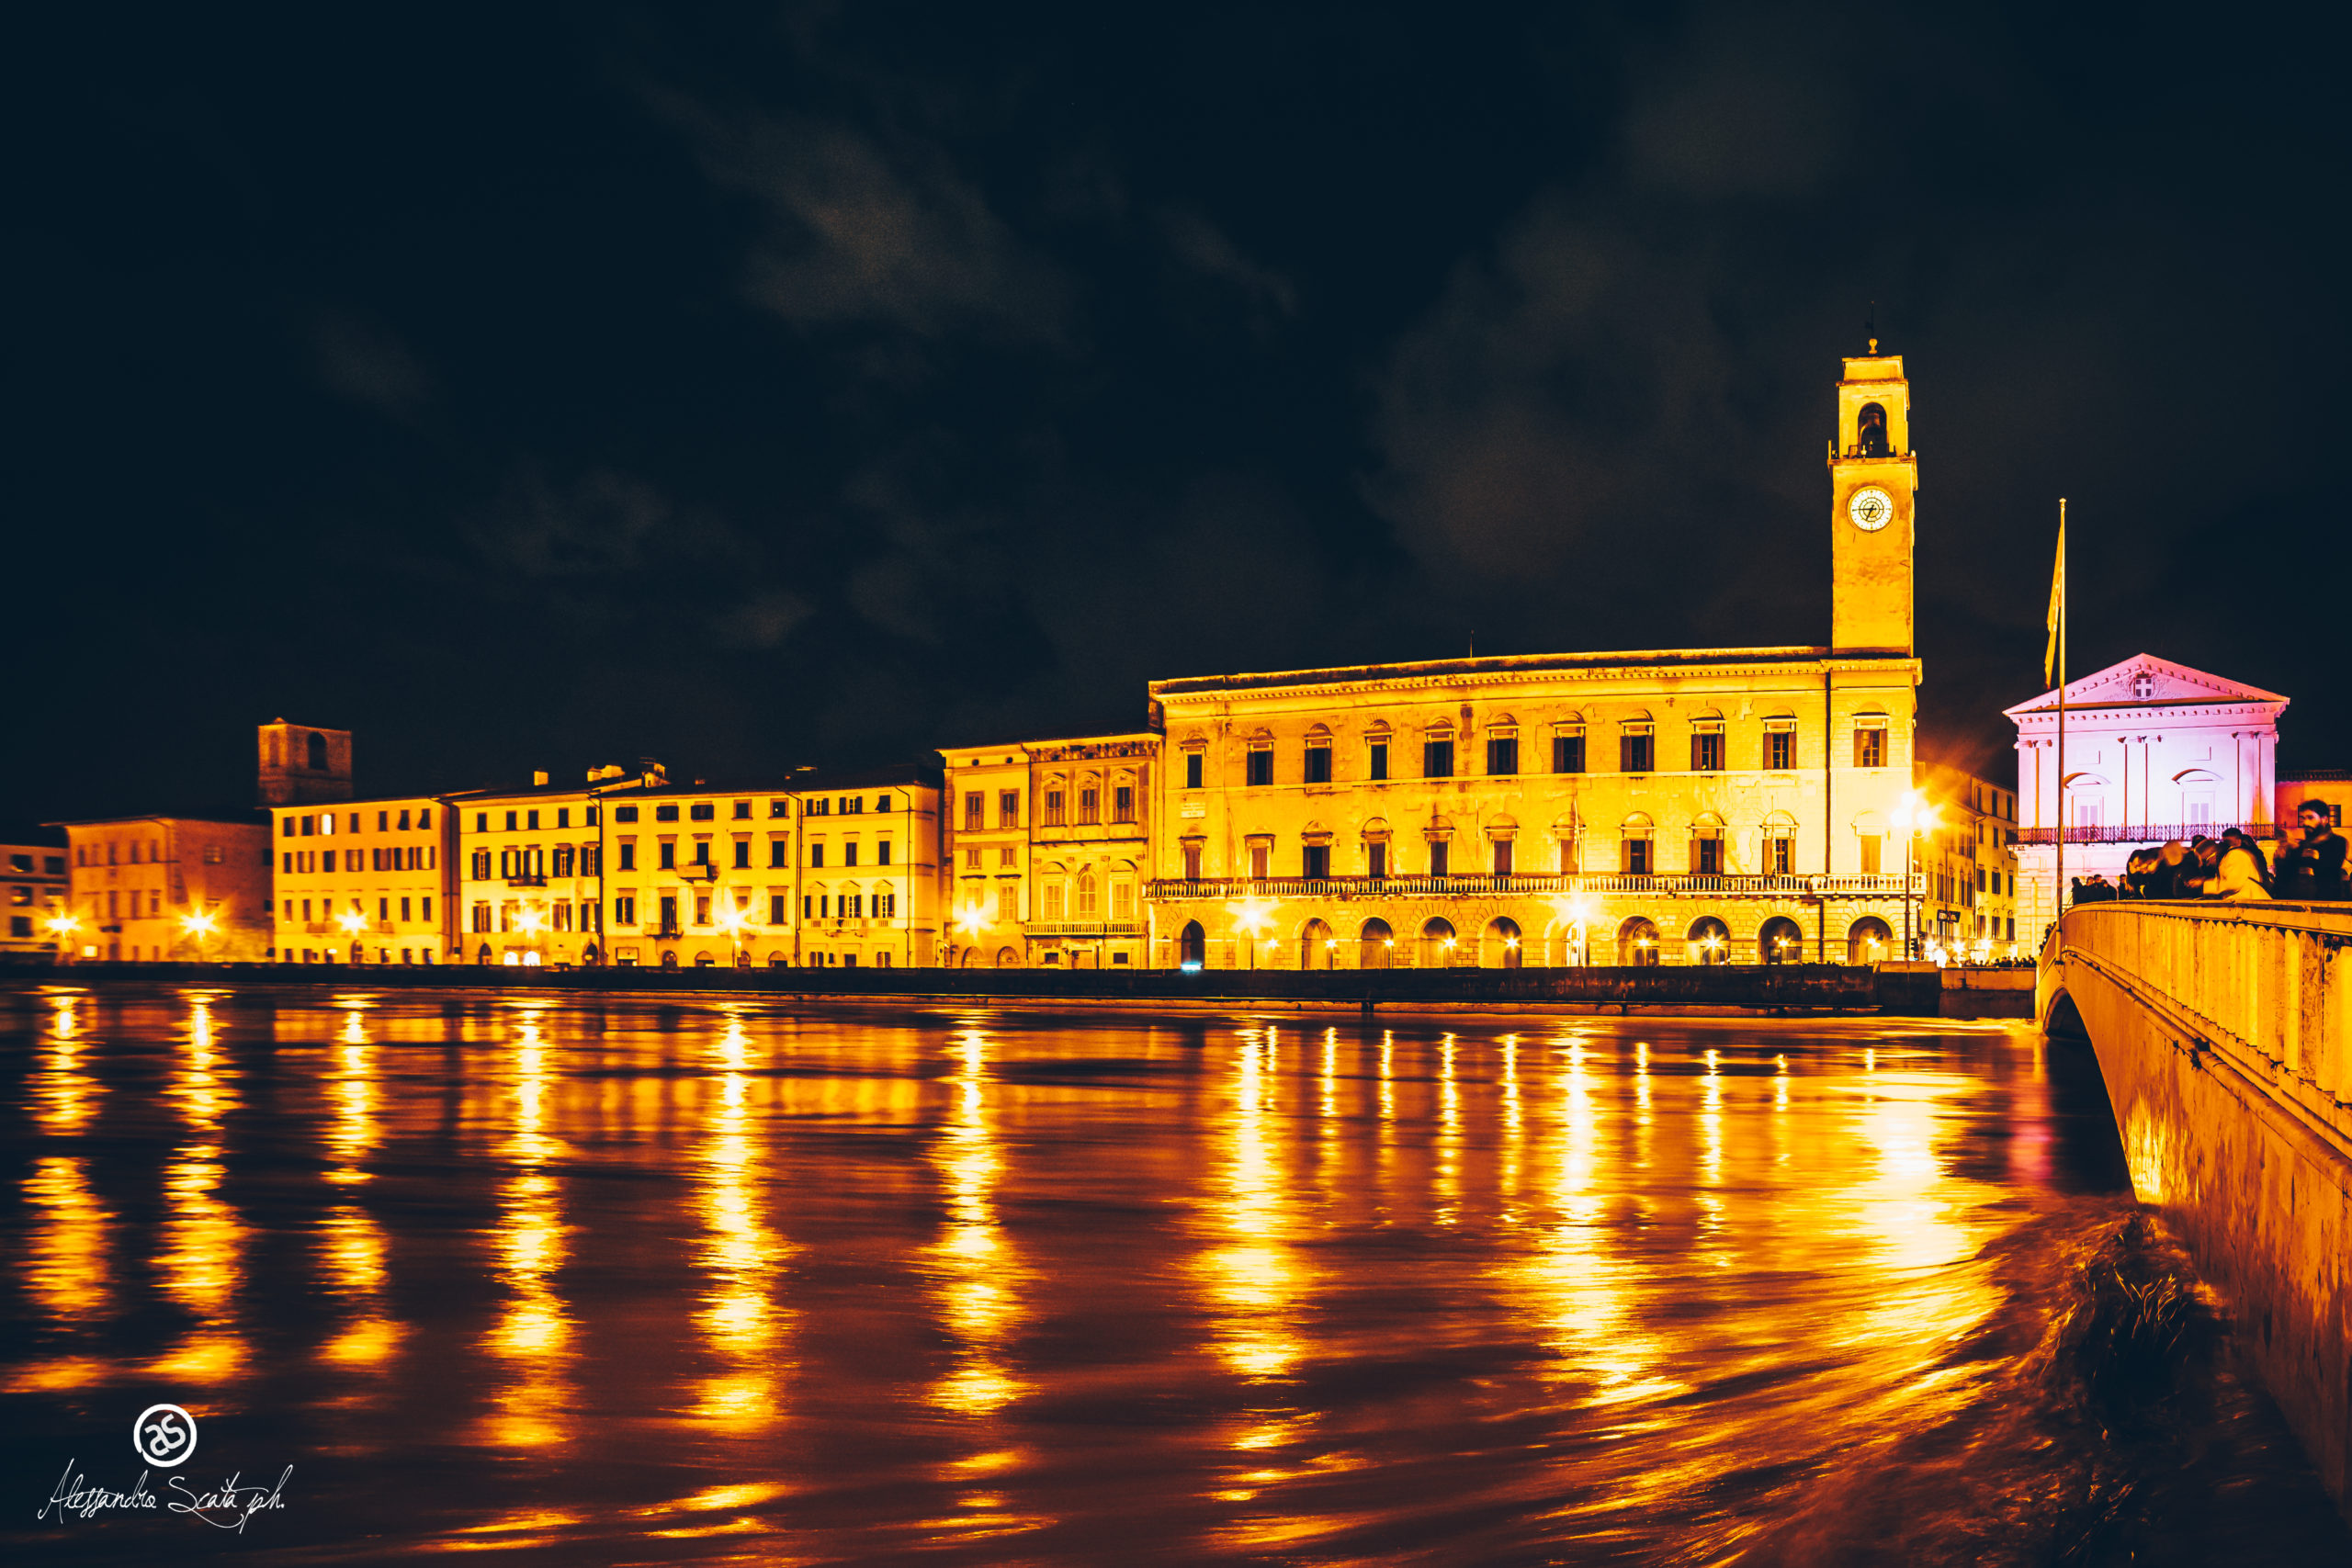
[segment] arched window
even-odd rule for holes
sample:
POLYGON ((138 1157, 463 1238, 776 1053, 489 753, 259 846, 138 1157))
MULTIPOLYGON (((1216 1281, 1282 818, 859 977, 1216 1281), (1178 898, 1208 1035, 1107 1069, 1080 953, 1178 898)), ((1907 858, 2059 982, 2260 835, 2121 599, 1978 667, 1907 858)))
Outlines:
POLYGON ((1327 970, 1331 969, 1337 943, 1330 927, 1319 918, 1306 922, 1298 934, 1301 968, 1306 970, 1327 970))
POLYGON ((1758 933, 1759 960, 1765 964, 1803 963, 1804 941, 1802 930, 1794 920, 1785 917, 1773 917, 1763 923, 1758 933))
POLYGON ((1644 813, 1634 813, 1626 819, 1621 830, 1621 875, 1648 875, 1654 873, 1653 840, 1654 834, 1652 821, 1644 813))
POLYGON ((1854 964, 1871 964, 1895 957, 1892 943, 1893 932, 1885 921, 1875 917, 1865 917, 1854 922, 1849 930, 1848 962, 1854 964))
POLYGON ((1199 969, 1205 962, 1205 933, 1200 922, 1193 920, 1187 923, 1180 933, 1178 941, 1178 959, 1181 966, 1190 969, 1199 969))
POLYGON ((1080 872, 1076 880, 1076 910, 1073 918, 1078 920, 1091 921, 1099 919, 1097 883, 1093 873, 1089 869, 1080 872))
POLYGON ((1857 442, 1861 457, 1884 457, 1890 455, 1891 447, 1887 426, 1887 417, 1883 406, 1876 401, 1863 405, 1858 415, 1857 442))
POLYGON ((1691 925, 1687 937, 1690 963, 1702 965, 1717 965, 1728 964, 1730 957, 1730 932, 1724 921, 1713 917, 1702 917, 1691 925))
POLYGON ((324 772, 329 768, 327 740, 322 734, 312 732, 307 736, 306 745, 308 768, 312 771, 324 772))
POLYGON ((1618 962, 1621 966, 1655 967, 1659 962, 1659 941, 1657 928, 1647 919, 1634 916, 1623 923, 1618 933, 1618 962))
POLYGON ((1393 930, 1385 920, 1375 918, 1365 921, 1361 930, 1359 967, 1365 969, 1385 969, 1390 967, 1394 945, 1393 930))
POLYGON ((1442 918, 1433 918, 1425 922, 1420 934, 1419 962, 1422 967, 1435 968, 1447 966, 1454 962, 1458 945, 1455 931, 1452 924, 1442 918))
POLYGON ((1522 966, 1523 946, 1521 929, 1515 921, 1506 917, 1498 917, 1489 922, 1482 936, 1479 956, 1480 966, 1516 969, 1522 966))

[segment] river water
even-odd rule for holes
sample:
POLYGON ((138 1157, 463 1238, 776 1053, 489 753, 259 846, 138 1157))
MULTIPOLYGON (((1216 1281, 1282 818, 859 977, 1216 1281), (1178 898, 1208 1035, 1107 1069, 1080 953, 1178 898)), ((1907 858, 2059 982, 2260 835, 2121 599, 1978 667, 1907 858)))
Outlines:
POLYGON ((462 1550, 513 1562, 2320 1562, 2352 1560, 2352 1540, 2164 1233, 2138 1221, 2089 1057, 2014 1025, 1545 1018, 1331 1028, 1228 1019, 796 1008, 763 1001, 119 985, 0 988, 1 1555, 13 1562, 158 1562, 220 1550, 269 1562, 367 1562, 462 1550), (159 1469, 131 1451, 133 1420, 159 1403, 196 1418, 194 1456, 159 1469), (155 1506, 66 1514, 67 1479, 135 1496, 142 1469, 155 1506))

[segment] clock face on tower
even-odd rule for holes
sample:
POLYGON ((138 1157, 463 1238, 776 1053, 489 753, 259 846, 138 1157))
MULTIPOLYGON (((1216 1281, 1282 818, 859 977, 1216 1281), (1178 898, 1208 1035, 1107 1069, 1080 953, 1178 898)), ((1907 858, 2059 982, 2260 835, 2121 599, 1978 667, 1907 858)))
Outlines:
POLYGON ((1876 485, 1869 485, 1857 489, 1849 497, 1848 509, 1850 519, 1858 527, 1867 532, 1875 532, 1885 526, 1894 515, 1894 502, 1887 491, 1876 485))

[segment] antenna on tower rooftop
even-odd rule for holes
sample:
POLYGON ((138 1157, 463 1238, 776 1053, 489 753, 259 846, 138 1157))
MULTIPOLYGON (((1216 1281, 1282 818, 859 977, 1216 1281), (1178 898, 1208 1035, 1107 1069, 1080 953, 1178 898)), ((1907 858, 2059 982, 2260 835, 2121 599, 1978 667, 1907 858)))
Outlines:
POLYGON ((1870 311, 1866 325, 1866 334, 1869 351, 1872 355, 1878 352, 1878 337, 1875 325, 1875 299, 1870 301, 1870 311))

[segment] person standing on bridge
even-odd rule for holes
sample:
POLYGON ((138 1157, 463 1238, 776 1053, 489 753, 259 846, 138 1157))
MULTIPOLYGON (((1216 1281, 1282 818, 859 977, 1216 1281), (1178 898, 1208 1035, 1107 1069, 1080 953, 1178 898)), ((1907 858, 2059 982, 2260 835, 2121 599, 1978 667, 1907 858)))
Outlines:
POLYGON ((2211 878, 2204 886, 2205 897, 2243 901, 2270 899, 2273 896, 2267 884, 2267 866, 2256 842, 2237 829, 2229 829, 2216 847, 2220 852, 2211 878))
POLYGON ((2302 835, 2301 841, 2282 845, 2276 880, 2278 897, 2299 901, 2342 900, 2352 895, 2346 880, 2346 840, 2333 828, 2333 807, 2327 803, 2309 799, 2300 805, 2298 816, 2302 835))

